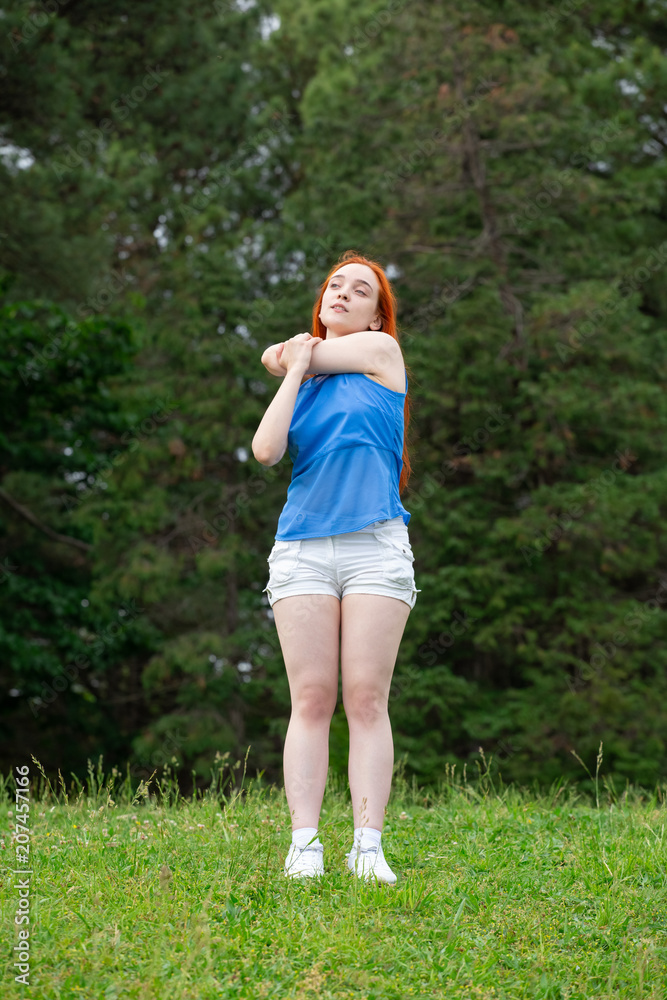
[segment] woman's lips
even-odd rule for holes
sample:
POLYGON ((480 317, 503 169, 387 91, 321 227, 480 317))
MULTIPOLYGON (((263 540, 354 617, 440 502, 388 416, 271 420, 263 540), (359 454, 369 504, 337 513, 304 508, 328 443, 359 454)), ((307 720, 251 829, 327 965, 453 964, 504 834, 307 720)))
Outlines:
POLYGON ((332 306, 332 308, 334 311, 338 310, 343 311, 347 311, 346 308, 336 304, 337 305, 332 306))

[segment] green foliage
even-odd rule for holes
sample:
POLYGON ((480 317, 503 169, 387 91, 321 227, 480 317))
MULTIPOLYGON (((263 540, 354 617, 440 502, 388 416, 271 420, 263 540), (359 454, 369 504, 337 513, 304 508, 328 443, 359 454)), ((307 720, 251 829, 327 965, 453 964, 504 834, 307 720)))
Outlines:
MULTIPOLYGON (((546 782, 579 776, 570 749, 591 753, 604 738, 611 778, 652 784, 665 775, 666 713, 665 364, 667 332, 664 122, 664 29, 654 6, 597 3, 539 8, 519 3, 334 2, 101 5, 87 1, 60 7, 40 26, 28 5, 9 5, 2 99, 8 142, 33 156, 32 166, 0 165, 0 192, 6 207, 0 255, 3 306, 1 487, 54 531, 84 543, 84 549, 44 537, 5 503, 0 509, 5 561, 2 640, 13 664, 9 687, 30 693, 87 642, 126 606, 135 617, 101 659, 109 687, 63 691, 51 710, 86 740, 60 756, 55 721, 29 737, 55 766, 79 767, 88 752, 135 753, 141 774, 154 755, 177 753, 200 780, 213 753, 252 745, 257 767, 278 779, 290 699, 279 642, 263 596, 268 554, 291 474, 289 463, 265 470, 252 459, 250 443, 276 385, 258 361, 265 347, 309 328, 312 303, 328 267, 349 247, 379 258, 395 277, 403 354, 412 374, 410 529, 420 593, 401 644, 390 701, 395 747, 419 782, 434 785, 448 763, 473 760, 479 746, 502 754, 508 780, 546 782), (38 361, 58 338, 68 343, 41 367, 38 361)), ((345 718, 339 710, 333 726, 331 765, 346 772, 345 718)), ((10 702, 18 726, 28 708, 10 702)))
MULTIPOLYGON (((2 607, 0 650, 8 696, 2 711, 6 751, 12 744, 18 753, 35 739, 38 731, 55 755, 68 727, 80 734, 82 747, 103 738, 115 745, 114 719, 100 710, 98 699, 137 652, 146 649, 145 632, 133 606, 92 599, 94 572, 86 553, 96 550, 99 518, 81 517, 72 525, 71 510, 90 510, 90 496, 103 494, 113 467, 112 445, 130 432, 132 425, 110 388, 114 378, 126 378, 138 346, 133 329, 123 320, 95 318, 76 320, 54 303, 38 300, 5 304, 0 307, 0 336, 4 349, 0 367, 0 390, 5 406, 0 441, 0 460, 3 474, 0 501, 0 532, 2 607)), ((79 760, 78 750, 69 757, 73 765, 79 760)))

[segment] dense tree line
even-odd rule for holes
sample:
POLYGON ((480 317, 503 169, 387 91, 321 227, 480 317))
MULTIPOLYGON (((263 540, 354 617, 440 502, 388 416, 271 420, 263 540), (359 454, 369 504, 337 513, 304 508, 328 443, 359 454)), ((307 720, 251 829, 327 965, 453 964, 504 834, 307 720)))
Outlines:
MULTIPOLYGON (((326 0, 101 5, 88 0, 6 4, 3 22, 0 283, 2 422, 0 445, 0 638, 4 767, 31 753, 65 775, 99 754, 143 778, 171 758, 206 782, 216 752, 230 752, 278 781, 290 700, 277 637, 264 597, 268 555, 291 473, 289 460, 267 470, 253 460, 249 443, 277 384, 258 361, 265 347, 307 329, 318 284, 344 249, 366 253, 385 264, 399 298, 400 341, 411 376, 410 487, 404 496, 420 594, 401 645, 390 705, 397 754, 421 783, 436 783, 448 762, 471 768, 482 746, 508 780, 546 784, 584 774, 574 751, 591 767, 601 740, 610 782, 651 784, 664 777, 667 677, 665 490, 667 243, 664 86, 667 33, 658 5, 600 1, 554 5, 326 0)), ((346 771, 346 726, 340 705, 332 726, 331 767, 346 771)))

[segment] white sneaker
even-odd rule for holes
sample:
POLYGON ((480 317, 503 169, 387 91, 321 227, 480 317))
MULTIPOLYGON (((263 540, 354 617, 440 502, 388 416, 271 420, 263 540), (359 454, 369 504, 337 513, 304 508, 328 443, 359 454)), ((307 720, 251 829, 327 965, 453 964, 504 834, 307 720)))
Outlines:
POLYGON ((348 869, 359 877, 367 881, 374 878, 379 882, 390 884, 396 884, 397 877, 388 865, 384 857, 382 845, 375 846, 362 850, 354 848, 347 854, 348 869))
POLYGON ((312 877, 324 875, 323 858, 323 845, 318 842, 314 842, 301 849, 293 842, 285 859, 284 874, 289 878, 312 877))

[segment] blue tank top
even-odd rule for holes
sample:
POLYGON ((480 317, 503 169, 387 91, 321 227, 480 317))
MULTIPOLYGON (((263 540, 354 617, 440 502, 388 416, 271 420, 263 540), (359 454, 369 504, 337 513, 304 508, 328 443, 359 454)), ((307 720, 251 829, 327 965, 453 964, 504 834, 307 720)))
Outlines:
POLYGON ((359 530, 375 521, 401 516, 407 526, 412 515, 402 506, 398 489, 403 462, 404 404, 407 389, 402 393, 392 390, 361 373, 318 374, 300 385, 288 434, 288 449, 293 468, 287 499, 278 522, 275 541, 327 536, 359 530))

